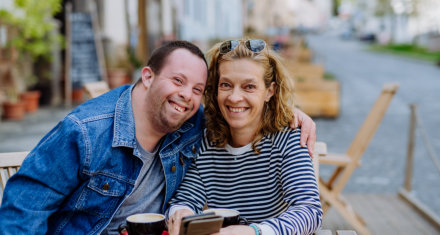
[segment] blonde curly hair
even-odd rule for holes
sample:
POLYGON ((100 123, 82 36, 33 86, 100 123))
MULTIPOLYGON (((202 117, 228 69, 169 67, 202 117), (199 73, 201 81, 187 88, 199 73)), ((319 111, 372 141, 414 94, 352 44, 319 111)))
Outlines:
POLYGON ((267 46, 262 51, 257 53, 247 49, 244 44, 245 40, 239 40, 240 44, 233 50, 224 54, 220 54, 220 45, 223 43, 218 43, 209 50, 206 57, 209 65, 208 72, 208 78, 204 96, 205 114, 206 118, 207 136, 210 142, 217 147, 224 147, 227 143, 231 143, 232 139, 229 127, 221 112, 217 101, 219 77, 219 66, 222 62, 243 59, 248 59, 258 63, 264 67, 264 82, 267 89, 273 81, 275 83, 275 89, 274 94, 266 104, 266 108, 262 115, 262 122, 259 129, 255 134, 252 146, 255 151, 259 154, 259 149, 256 149, 256 145, 264 136, 281 130, 288 125, 293 116, 292 110, 294 106, 293 97, 293 81, 277 54, 267 46))

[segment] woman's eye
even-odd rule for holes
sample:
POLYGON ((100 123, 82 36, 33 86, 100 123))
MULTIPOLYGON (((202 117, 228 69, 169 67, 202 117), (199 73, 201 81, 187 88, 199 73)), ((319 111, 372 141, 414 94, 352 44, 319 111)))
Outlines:
POLYGON ((183 83, 182 79, 178 78, 174 78, 175 81, 180 84, 184 84, 183 83))
POLYGON ((245 89, 255 89, 256 87, 256 86, 252 84, 249 84, 245 86, 245 89))
POLYGON ((225 88, 229 87, 229 84, 227 83, 220 83, 219 87, 221 87, 225 88))

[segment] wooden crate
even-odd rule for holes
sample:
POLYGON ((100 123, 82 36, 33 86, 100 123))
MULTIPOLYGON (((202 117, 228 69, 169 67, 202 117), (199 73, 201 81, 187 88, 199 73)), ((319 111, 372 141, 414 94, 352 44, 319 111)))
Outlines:
POLYGON ((320 81, 295 82, 295 101, 299 108, 307 114, 312 117, 327 117, 334 118, 339 115, 340 107, 340 85, 338 81, 332 80, 330 81, 324 80, 320 81))

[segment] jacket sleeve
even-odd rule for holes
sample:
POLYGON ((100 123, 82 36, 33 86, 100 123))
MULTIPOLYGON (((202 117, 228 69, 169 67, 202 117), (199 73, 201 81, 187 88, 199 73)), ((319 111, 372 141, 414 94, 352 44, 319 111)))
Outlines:
POLYGON ((22 164, 19 171, 11 177, 8 181, 4 191, 3 200, 0 209, 0 231, 4 234, 25 234, 31 231, 35 234, 43 234, 47 232, 48 226, 48 219, 60 206, 69 194, 76 188, 80 181, 79 174, 81 166, 81 160, 80 156, 84 156, 84 136, 78 123, 72 118, 67 117, 51 130, 28 155, 22 164))

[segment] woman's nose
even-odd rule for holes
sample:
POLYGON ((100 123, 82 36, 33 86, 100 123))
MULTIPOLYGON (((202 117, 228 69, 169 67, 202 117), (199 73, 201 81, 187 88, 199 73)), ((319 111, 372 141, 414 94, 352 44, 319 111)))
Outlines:
POLYGON ((228 99, 232 102, 238 102, 242 100, 242 96, 241 92, 238 88, 234 88, 231 92, 231 93, 228 97, 228 99))

